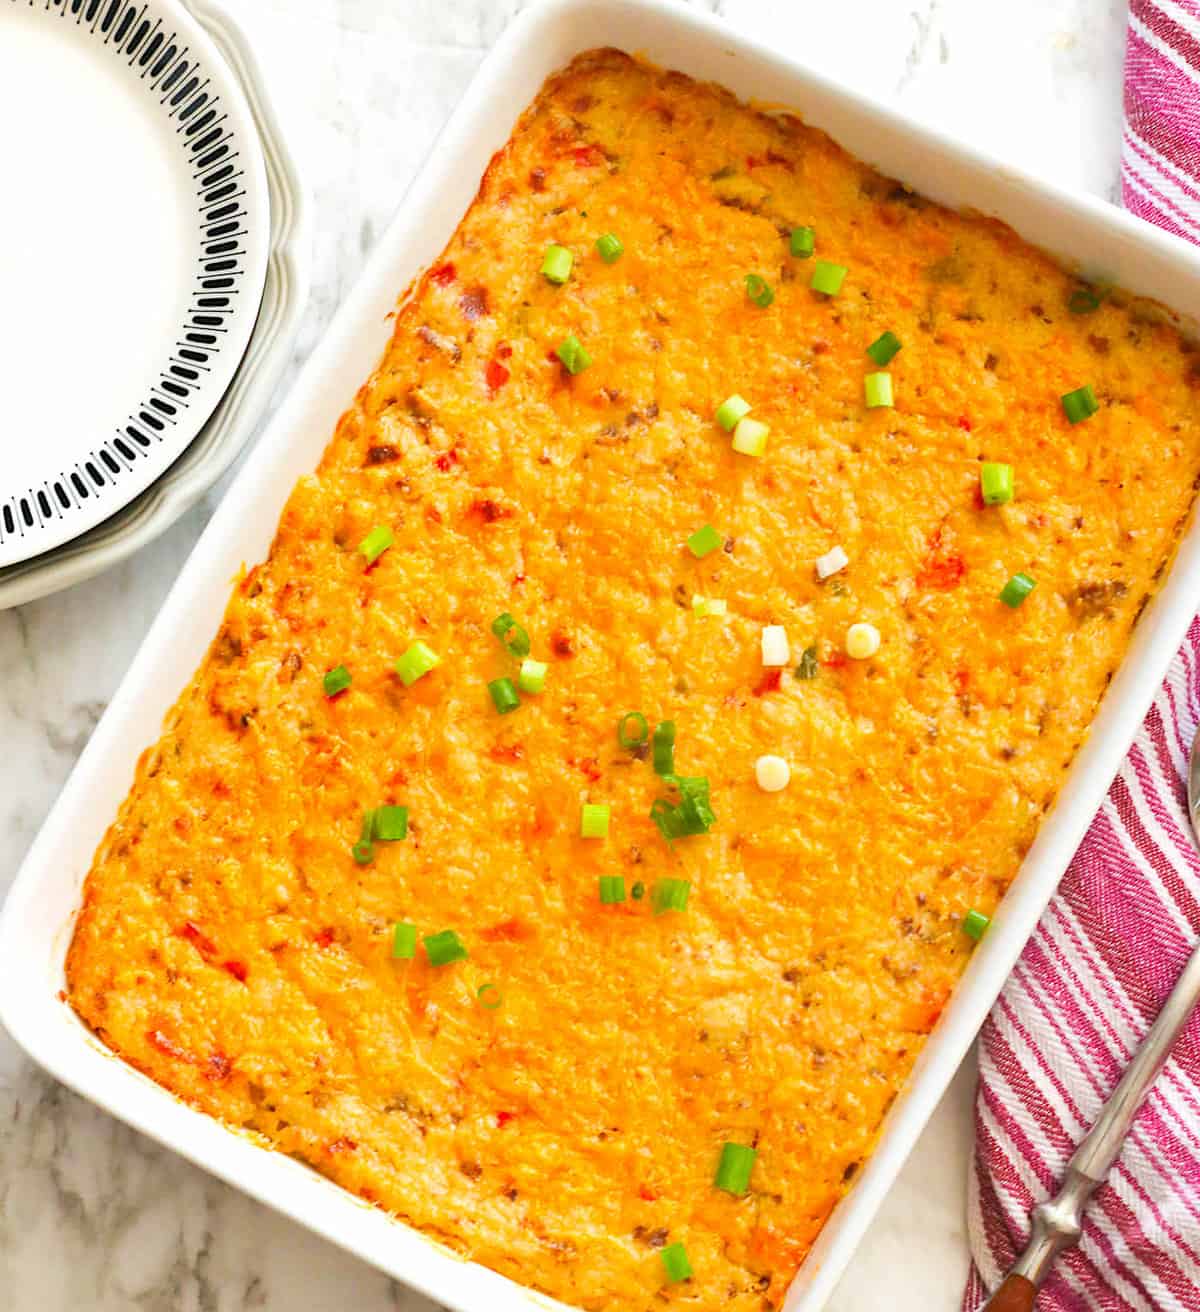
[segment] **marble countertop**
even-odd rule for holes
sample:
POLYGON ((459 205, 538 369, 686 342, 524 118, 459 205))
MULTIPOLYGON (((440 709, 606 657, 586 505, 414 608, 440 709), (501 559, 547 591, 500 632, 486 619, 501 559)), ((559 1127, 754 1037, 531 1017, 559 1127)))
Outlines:
MULTIPOLYGON (((253 1312, 433 1312, 434 1305, 131 1132, 40 1075, 0 1031, 0 1312, 253 1312)), ((693 0, 761 40, 1026 168, 1112 199, 1117 195, 1125 0, 837 0, 693 0)), ((315 200, 314 290, 292 364, 293 373, 317 340, 479 61, 524 0, 225 0, 251 36, 315 200)), ((0 615, 0 894, 4 891, 222 491, 222 484, 157 542, 112 572, 52 598, 0 615)), ((973 1061, 966 1062, 830 1304, 836 1312, 872 1312, 884 1299, 894 1312, 953 1312, 965 1274, 964 1199, 970 1146, 973 1061)))

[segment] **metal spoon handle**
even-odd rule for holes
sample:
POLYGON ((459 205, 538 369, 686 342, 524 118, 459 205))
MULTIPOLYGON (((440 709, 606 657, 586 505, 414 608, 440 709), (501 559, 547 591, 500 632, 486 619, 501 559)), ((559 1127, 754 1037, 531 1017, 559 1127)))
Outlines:
POLYGON ((999 1312, 1022 1305, 1012 1301, 1018 1289, 1031 1300, 1022 1306, 1031 1307, 1033 1297, 1059 1254, 1079 1241, 1084 1208, 1115 1162, 1136 1114, 1167 1059, 1175 1041, 1200 999, 1200 947, 1195 949, 1158 1016, 1089 1131, 1069 1161, 1062 1186, 1056 1196, 1034 1208, 1029 1244, 1013 1265, 1005 1282, 986 1304, 983 1312, 999 1312), (1014 1287, 1013 1276, 1020 1282, 1014 1287))

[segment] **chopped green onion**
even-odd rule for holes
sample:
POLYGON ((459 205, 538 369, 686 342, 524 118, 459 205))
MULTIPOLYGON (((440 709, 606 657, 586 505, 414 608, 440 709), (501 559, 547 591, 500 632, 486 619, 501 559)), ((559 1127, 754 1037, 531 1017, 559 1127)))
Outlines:
POLYGON ((650 817, 669 844, 678 838, 707 832, 716 819, 710 803, 708 779, 703 777, 684 777, 669 775, 668 781, 676 786, 681 796, 680 802, 675 804, 665 798, 656 799, 651 808, 650 817))
POLYGON ((999 599, 1009 607, 1016 608, 1020 606, 1036 586, 1035 580, 1021 571, 1010 578, 999 595, 999 599))
POLYGON ((728 1141, 723 1146, 715 1180, 716 1187, 738 1196, 746 1193, 757 1154, 753 1148, 728 1141))
POLYGON ((447 930, 433 935, 424 937, 423 942, 429 962, 432 966, 439 967, 468 958, 469 952, 455 931, 447 930))
POLYGON ((748 298, 759 307, 764 308, 768 307, 774 300, 774 292, 768 283, 759 274, 747 274, 744 279, 748 298))
POLYGON ((528 632, 506 612, 497 617, 491 625, 491 630, 514 657, 519 659, 528 656, 531 650, 531 642, 528 632))
POLYGON ((1077 423, 1089 417, 1098 411, 1100 407, 1092 386, 1088 384, 1062 396, 1061 400, 1064 411, 1069 421, 1073 424, 1077 423))
POLYGON ((541 693, 544 689, 548 667, 547 663, 537 661, 527 657, 522 662, 518 675, 518 685, 521 691, 534 694, 541 693))
POLYGON ((559 359, 570 375, 578 375, 592 363, 591 357, 583 347, 576 336, 572 334, 567 336, 557 349, 556 353, 559 359))
POLYGON ((732 449, 742 454, 755 457, 761 457, 765 451, 767 440, 770 430, 769 425, 745 416, 738 422, 733 434, 732 449))
POLYGON ((351 675, 344 665, 339 665, 325 674, 323 681, 323 688, 326 696, 331 698, 351 686, 351 675))
POLYGON ((695 614, 699 617, 721 617, 728 614, 728 604, 725 599, 707 598, 698 594, 693 594, 692 607, 695 614))
POLYGON ((746 416, 751 410, 750 404, 737 394, 733 394, 720 405, 716 412, 716 419, 720 426, 728 432, 732 432, 740 420, 746 416))
POLYGON ((1091 313, 1098 309, 1102 302, 1102 298, 1092 288, 1081 287, 1072 291, 1068 300, 1069 311, 1073 314, 1081 315, 1091 313))
POLYGON ((686 545, 691 552, 697 559, 701 559, 715 551, 722 545, 723 538, 710 524, 706 524, 688 537, 686 545))
POLYGON ((622 903, 626 900, 626 892, 624 876, 599 876, 599 897, 602 904, 608 905, 622 903))
POLYGON ((654 730, 652 747, 653 753, 653 766, 656 773, 663 776, 674 775, 674 746, 676 734, 676 724, 672 721, 665 721, 658 724, 654 730))
POLYGON ((477 989, 476 996, 481 1006, 486 1010, 496 1010, 502 1005, 503 995, 498 986, 491 982, 486 982, 477 989))
POLYGON ((819 670, 819 664, 816 645, 804 649, 799 663, 795 671, 795 676, 802 680, 810 680, 816 678, 819 670))
POLYGON ((560 285, 566 283, 571 273, 573 262, 573 255, 569 250, 559 245, 551 245, 547 249, 541 271, 548 281, 560 285))
POLYGON ((990 918, 983 913, 973 909, 968 912, 964 918, 962 924, 963 932, 975 942, 979 941, 990 925, 990 918))
POLYGON ((608 264, 615 263, 625 251, 622 243, 613 233, 606 233, 596 240, 596 248, 602 260, 608 264))
POLYGON ((645 744, 649 737, 649 726, 646 718, 641 712, 632 711, 624 714, 618 723, 617 734, 619 745, 625 750, 632 750, 645 744), (634 725, 634 732, 630 733, 628 725, 634 725))
POLYGON ((610 806, 606 804, 589 804, 582 804, 581 811, 580 833, 583 838, 594 839, 602 839, 607 837, 609 829, 610 813, 610 806))
POLYGON ((848 270, 846 267, 827 261, 817 261, 814 265, 811 278, 810 285, 813 290, 829 296, 836 295, 840 290, 848 270))
POLYGON ((655 916, 671 911, 682 911, 686 910, 690 888, 690 881, 676 878, 662 878, 656 882, 653 892, 653 904, 655 916))
POLYGON ((683 1243, 676 1242, 666 1246, 660 1250, 660 1256, 668 1282, 677 1283, 690 1279, 694 1274, 683 1243))
POLYGON ((515 687, 511 679, 505 677, 489 682, 487 687, 497 711, 501 714, 507 714, 518 708, 521 702, 515 687))
POLYGON ((417 934, 416 926, 409 923, 396 923, 393 929, 391 955, 393 959, 411 959, 415 957, 417 934))
POLYGON ((889 330, 885 332, 866 348, 866 352, 876 364, 882 367, 886 366, 902 348, 902 344, 899 338, 889 330))
POLYGON ((815 248, 815 230, 811 227, 805 226, 791 229, 789 241, 791 256, 806 259, 811 257, 815 248))
POLYGON ((353 845, 352 852, 355 862, 361 865, 370 864, 374 857, 373 837, 375 818, 375 810, 366 810, 362 817, 359 840, 353 845))
POLYGON ((1014 490, 1013 467, 1009 464, 990 462, 983 462, 980 472, 980 486, 982 499, 986 505, 996 505, 1010 502, 1013 498, 1014 490))
POLYGON ((685 835, 707 832, 717 818, 710 805, 709 782, 706 777, 691 777, 673 776, 673 780, 681 795, 681 801, 676 810, 685 835))
POLYGON ((631 891, 633 899, 639 901, 643 899, 645 891, 645 886, 643 881, 639 880, 634 883, 631 891))
POLYGON ((440 658, 423 641, 415 641, 396 662, 395 667, 397 673, 406 687, 410 686, 437 666, 440 658))
POLYGON ((359 550, 369 564, 375 562, 392 544, 394 539, 392 530, 385 526, 378 526, 371 529, 359 546, 359 550))
POLYGON ((865 376, 864 382, 865 402, 867 408, 890 408, 894 405, 892 379, 888 372, 876 372, 865 376))
POLYGON ((388 805, 375 809, 371 836, 375 841, 393 842, 405 839, 407 834, 408 820, 408 807, 388 805))

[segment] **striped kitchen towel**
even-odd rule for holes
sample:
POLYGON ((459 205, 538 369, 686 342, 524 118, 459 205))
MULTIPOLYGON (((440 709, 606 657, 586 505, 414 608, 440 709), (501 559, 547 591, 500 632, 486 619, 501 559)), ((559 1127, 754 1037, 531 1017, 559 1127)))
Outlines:
MULTIPOLYGON (((1189 832, 1184 783, 1189 746, 1200 718, 1200 618, 1196 619, 1116 781, 980 1035, 975 1150, 969 1186, 968 1221, 973 1264, 963 1306, 974 1312, 1026 1243, 1031 1207, 1057 1190, 1068 1157, 1093 1120, 1174 983, 1200 930, 1200 861, 1189 832)), ((1117 1166, 1087 1212, 1081 1244, 1063 1257, 1040 1294, 1038 1312, 1200 1312, 1200 1018, 1193 1018, 1136 1122, 1117 1166)), ((1122 184, 1125 207, 1181 237, 1200 242, 1200 0, 1131 0, 1126 63, 1122 184)))

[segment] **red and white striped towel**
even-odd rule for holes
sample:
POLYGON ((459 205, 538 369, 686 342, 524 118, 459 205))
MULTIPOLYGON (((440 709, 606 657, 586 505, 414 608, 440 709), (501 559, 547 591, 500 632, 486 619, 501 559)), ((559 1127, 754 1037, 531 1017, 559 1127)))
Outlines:
MULTIPOLYGON (((1189 833, 1184 784, 1187 755, 1200 715, 1200 622, 1197 618, 1099 814, 980 1035, 975 1152, 969 1190, 968 1217, 973 1266, 964 1299, 964 1312, 975 1312, 1027 1240, 1030 1209, 1056 1190, 1066 1164, 1168 994, 1200 931, 1200 860, 1189 833)), ((1080 1245, 1062 1258, 1039 1296, 1038 1312, 1200 1312, 1200 1017, 1185 1031, 1133 1128, 1118 1165, 1089 1208, 1080 1245)), ((1131 0, 1126 65, 1122 182, 1125 207, 1181 237, 1200 242, 1200 0, 1131 0)))

